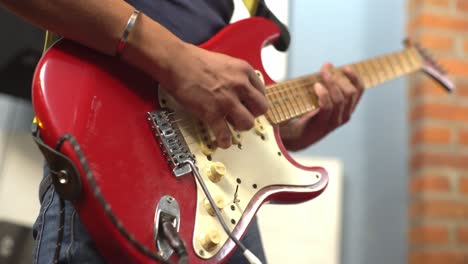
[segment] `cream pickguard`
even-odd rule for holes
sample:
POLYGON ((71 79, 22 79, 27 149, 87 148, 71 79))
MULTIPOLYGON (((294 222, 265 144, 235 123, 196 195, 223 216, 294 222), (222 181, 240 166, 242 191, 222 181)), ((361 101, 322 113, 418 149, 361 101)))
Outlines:
MULTIPOLYGON (((233 132, 233 145, 227 149, 216 148, 211 135, 199 121, 188 113, 166 93, 161 88, 159 94, 161 106, 174 110, 179 129, 191 151, 196 158, 197 166, 212 196, 219 205, 224 220, 231 231, 240 231, 246 227, 263 201, 258 197, 261 191, 273 186, 280 187, 303 187, 307 188, 317 184, 326 184, 327 179, 323 179, 323 175, 317 171, 307 171, 292 164, 281 150, 276 140, 274 128, 263 115, 257 118, 255 126, 252 130, 239 133, 233 132), (209 174, 217 174, 221 178, 216 182, 210 180, 209 174), (218 169, 212 167, 218 164, 218 169)), ((199 256, 206 259, 210 258, 217 254, 221 249, 226 250, 233 246, 232 242, 228 243, 228 236, 223 230, 217 218, 209 213, 211 207, 208 202, 204 193, 198 184, 198 203, 193 238, 193 247, 199 256)))

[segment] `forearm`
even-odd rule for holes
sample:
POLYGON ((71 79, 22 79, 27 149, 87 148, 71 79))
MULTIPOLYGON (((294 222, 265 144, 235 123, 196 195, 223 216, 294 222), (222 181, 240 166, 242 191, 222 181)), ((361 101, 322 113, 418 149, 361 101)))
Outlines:
MULTIPOLYGON (((10 0, 0 0, 0 4, 39 27, 50 30, 98 51, 110 55, 115 54, 118 44, 127 22, 134 8, 122 0, 81 0, 77 1, 63 0, 30 0, 26 1, 10 0)), ((128 43, 122 55, 123 60, 145 71, 154 77, 158 76, 168 59, 167 49, 182 44, 181 41, 159 24, 142 14, 137 20, 129 36, 128 43)))

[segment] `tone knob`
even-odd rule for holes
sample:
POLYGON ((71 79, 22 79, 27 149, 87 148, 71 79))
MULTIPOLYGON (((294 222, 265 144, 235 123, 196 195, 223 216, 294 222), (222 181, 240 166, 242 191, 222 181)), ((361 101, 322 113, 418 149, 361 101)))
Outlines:
POLYGON ((219 182, 222 177, 226 174, 226 168, 223 163, 219 162, 214 162, 213 164, 212 162, 208 175, 209 179, 213 182, 219 182))
MULTIPOLYGON (((206 197, 204 200, 204 206, 207 211, 211 216, 215 216, 215 212, 208 199, 206 197)), ((220 196, 216 196, 214 199, 215 203, 217 207, 220 211, 225 207, 225 203, 222 197, 220 196)))
POLYGON ((219 232, 215 231, 216 230, 212 230, 210 231, 205 233, 201 233, 199 240, 203 248, 208 251, 212 251, 214 249, 219 245, 220 241, 220 237, 219 232))

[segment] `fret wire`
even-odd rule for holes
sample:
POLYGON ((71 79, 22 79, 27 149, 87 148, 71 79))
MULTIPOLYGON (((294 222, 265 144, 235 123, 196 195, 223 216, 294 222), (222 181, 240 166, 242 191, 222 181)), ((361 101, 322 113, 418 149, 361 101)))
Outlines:
POLYGON ((266 93, 267 94, 265 94, 271 107, 269 107, 270 111, 271 112, 272 112, 275 117, 275 118, 277 121, 280 117, 280 115, 272 99, 272 96, 266 93))
MULTIPOLYGON (((307 112, 312 110, 315 106, 315 101, 311 98, 307 100, 311 95, 309 90, 321 77, 315 74, 288 81, 283 84, 277 84, 267 87, 266 94, 270 100, 271 109, 270 116, 280 122, 307 112)), ((363 80, 365 86, 369 88, 383 81, 382 80, 390 77, 394 78, 409 72, 415 70, 420 62, 413 50, 405 50, 389 55, 379 57, 363 62, 350 65, 363 80)))
MULTIPOLYGON (((296 86, 296 90, 300 91, 299 92, 298 97, 299 95, 299 99, 301 102, 302 107, 303 105, 303 113, 305 113, 309 111, 307 105, 308 105, 308 101, 306 101, 306 92, 307 94, 309 93, 308 88, 308 86, 302 86, 299 84, 301 86, 296 86)), ((312 80, 312 87, 317 82, 313 82, 312 80)))
POLYGON ((270 94, 271 99, 270 101, 273 107, 273 110, 276 112, 277 118, 278 116, 277 120, 281 120, 283 118, 280 111, 282 109, 278 109, 278 106, 279 104, 277 99, 275 99, 274 95, 270 94))
POLYGON ((411 49, 409 53, 410 53, 410 55, 414 60, 415 64, 415 68, 412 70, 415 70, 419 68, 421 64, 421 59, 416 49, 412 48, 414 49, 411 49))
POLYGON ((281 123, 283 120, 287 120, 289 118, 287 118, 283 108, 283 106, 280 102, 280 101, 276 95, 277 93, 274 94, 270 93, 271 94, 267 94, 267 99, 269 96, 270 100, 270 104, 272 107, 273 105, 272 110, 268 111, 267 114, 271 112, 274 118, 274 122, 277 124, 281 123))
POLYGON ((403 56, 405 57, 409 64, 408 63, 409 67, 409 71, 407 72, 409 72, 414 68, 413 61, 412 62, 411 58, 408 53, 409 50, 405 50, 407 51, 403 52, 403 56))
POLYGON ((376 85, 378 85, 384 82, 385 80, 385 76, 382 76, 381 73, 380 68, 379 70, 378 64, 376 65, 377 62, 375 58, 374 58, 370 60, 369 59, 370 63, 371 64, 375 71, 379 81, 376 85))
POLYGON ((287 88, 289 88, 289 91, 290 93, 293 97, 295 105, 295 108, 297 105, 297 109, 296 107, 295 111, 296 116, 299 116, 302 112, 302 110, 297 99, 295 92, 293 90, 295 87, 294 83, 290 82, 287 84, 287 88))
MULTIPOLYGON (((306 110, 309 111, 313 109, 317 106, 315 106, 313 101, 311 98, 315 92, 313 89, 313 87, 317 82, 321 82, 320 77, 319 75, 313 75, 306 79, 302 80, 302 83, 308 83, 309 85, 308 84, 309 88, 311 84, 312 86, 312 91, 309 89, 302 89, 303 99, 306 103, 306 110)), ((306 87, 308 87, 307 86, 303 86, 306 87)))
POLYGON ((285 117, 288 119, 289 119, 294 115, 292 111, 291 112, 290 102, 288 101, 288 97, 289 98, 285 92, 285 88, 281 85, 280 84, 279 88, 283 88, 278 91, 280 96, 283 101, 284 104, 287 111, 288 116, 285 117))
POLYGON ((388 80, 391 79, 395 78, 397 75, 397 74, 388 56, 382 56, 382 59, 387 66, 386 66, 389 71, 391 71, 391 74, 389 78, 388 79, 388 80))
POLYGON ((363 62, 362 64, 365 68, 367 71, 369 75, 372 79, 372 86, 374 86, 378 84, 379 83, 378 76, 376 76, 375 71, 375 69, 373 74, 373 67, 369 67, 370 60, 367 61, 363 62))
POLYGON ((276 105, 279 106, 279 107, 281 111, 280 110, 280 115, 281 121, 287 119, 286 112, 285 113, 282 101, 282 98, 278 97, 278 93, 276 92, 272 94, 275 96, 276 100, 276 105))
POLYGON ((280 86, 280 88, 283 88, 279 91, 281 96, 282 96, 283 100, 289 115, 287 118, 289 119, 293 117, 294 115, 294 111, 291 111, 291 109, 294 110, 294 107, 293 107, 288 95, 283 87, 280 86))
POLYGON ((273 122, 271 123, 275 123, 279 121, 279 117, 278 119, 273 113, 275 113, 271 110, 269 110, 266 114, 267 118, 271 121, 273 122))
POLYGON ((366 77, 368 81, 366 87, 371 88, 369 87, 373 87, 373 80, 371 75, 368 70, 363 63, 360 63, 356 65, 358 65, 358 66, 366 77))
POLYGON ((398 53, 394 53, 396 54, 391 54, 393 55, 388 58, 393 59, 394 65, 395 67, 398 71, 398 75, 401 75, 406 72, 405 71, 402 65, 401 66, 401 62, 398 59, 398 53))
POLYGON ((295 108, 294 103, 290 96, 291 92, 290 83, 288 82, 283 84, 285 85, 284 93, 288 99, 288 101, 290 104, 293 111, 292 116, 297 116, 296 106, 295 108))
POLYGON ((385 66, 382 62, 382 58, 380 57, 376 57, 375 60, 379 68, 379 73, 382 73, 383 77, 384 77, 382 83, 390 79, 390 76, 388 72, 386 67, 385 66))
MULTIPOLYGON (((317 108, 319 108, 319 104, 317 95, 316 95, 314 90, 310 91, 308 88, 305 92, 304 97, 308 99, 308 106, 307 111, 311 111, 317 108)), ((311 83, 311 85, 313 85, 318 82, 322 82, 320 75, 315 75, 310 78, 303 81, 306 82, 311 83)))
POLYGON ((406 53, 408 57, 411 62, 413 67, 410 69, 412 70, 416 68, 417 66, 417 62, 412 55, 412 50, 414 49, 409 49, 407 53, 406 53))
POLYGON ((300 81, 305 84, 301 85, 300 86, 301 95, 300 97, 301 99, 304 103, 304 112, 302 113, 305 113, 313 109, 313 108, 310 102, 305 99, 310 97, 310 92, 308 88, 308 87, 312 86, 312 90, 313 90, 313 86, 318 82, 312 78, 308 79, 304 79, 300 81), (308 84, 306 83, 303 82, 308 82, 308 84))
POLYGON ((404 54, 405 51, 401 52, 399 52, 398 55, 399 61, 403 66, 405 73, 411 72, 410 71, 411 66, 408 64, 406 56, 404 54))
POLYGON ((365 65, 364 62, 362 62, 357 64, 358 66, 367 78, 368 82, 368 87, 372 87, 374 82, 372 77, 368 69, 365 65))
MULTIPOLYGON (((367 72, 367 74, 363 74, 364 78, 368 77, 370 81, 368 82, 373 82, 373 80, 376 76, 369 71, 369 69, 368 65, 369 61, 368 61, 363 62, 354 64, 357 69, 361 72, 363 71, 361 70, 360 70, 359 66, 367 72)), ((405 59, 405 61, 408 61, 408 58, 402 53, 404 52, 397 52, 391 56, 399 65, 403 73, 407 72, 406 66, 403 62, 401 58, 402 55, 405 59)), ((275 89, 278 87, 281 88, 281 84, 275 84, 267 87, 267 93, 269 92, 270 94, 277 93, 281 93, 284 89, 283 90, 279 89, 275 89)), ((306 80, 306 78, 302 77, 299 78, 295 81, 302 80, 306 80)))
POLYGON ((354 72, 358 74, 358 77, 362 82, 364 86, 364 87, 368 87, 368 79, 366 75, 361 70, 358 63, 354 64, 351 64, 350 67, 352 68, 354 72))
MULTIPOLYGON (((313 84, 311 83, 306 83, 302 84, 298 82, 304 82, 305 80, 305 78, 301 78, 293 81, 288 81, 288 83, 290 83, 289 87, 285 89, 293 89, 297 91, 299 90, 301 94, 304 94, 304 88, 308 87, 313 84)), ((302 97, 304 96, 298 96, 301 98, 303 107, 307 110, 307 106, 308 104, 306 100, 305 102, 305 98, 302 97)), ((279 92, 274 92, 277 93, 279 92)))

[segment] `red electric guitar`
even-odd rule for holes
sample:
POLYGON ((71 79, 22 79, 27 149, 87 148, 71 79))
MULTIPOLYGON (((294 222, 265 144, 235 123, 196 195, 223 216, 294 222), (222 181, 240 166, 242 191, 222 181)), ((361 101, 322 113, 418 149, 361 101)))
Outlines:
MULTIPOLYGON (((233 131, 233 146, 226 150, 217 148, 209 131, 202 122, 194 118, 144 74, 112 57, 105 56, 67 40, 58 41, 43 57, 36 70, 33 86, 33 104, 38 120, 40 135, 47 145, 54 147, 64 133, 74 136, 62 138, 60 151, 69 157, 78 170, 79 179, 70 179, 66 170, 56 173, 57 181, 63 188, 80 190, 72 199, 81 219, 104 257, 111 263, 151 263, 180 261, 165 233, 163 224, 168 221, 185 243, 189 263, 221 263, 226 261, 235 248, 235 244, 221 224, 219 217, 225 222, 226 229, 237 239, 241 238, 262 203, 272 200, 276 202, 298 202, 312 199, 324 191, 328 181, 327 172, 319 166, 308 167, 297 163, 289 156, 280 139, 277 124, 292 119, 317 108, 318 103, 310 88, 320 78, 315 74, 275 84, 266 74, 261 61, 261 49, 279 36, 279 29, 271 22, 261 18, 250 18, 228 26, 200 47, 213 51, 223 53, 246 60, 254 67, 265 82, 269 109, 265 115, 256 119, 255 126, 251 131, 239 133, 233 131)), ((444 72, 418 46, 409 45, 402 51, 350 65, 368 89, 388 80, 422 69, 449 90, 454 88, 444 72)))

